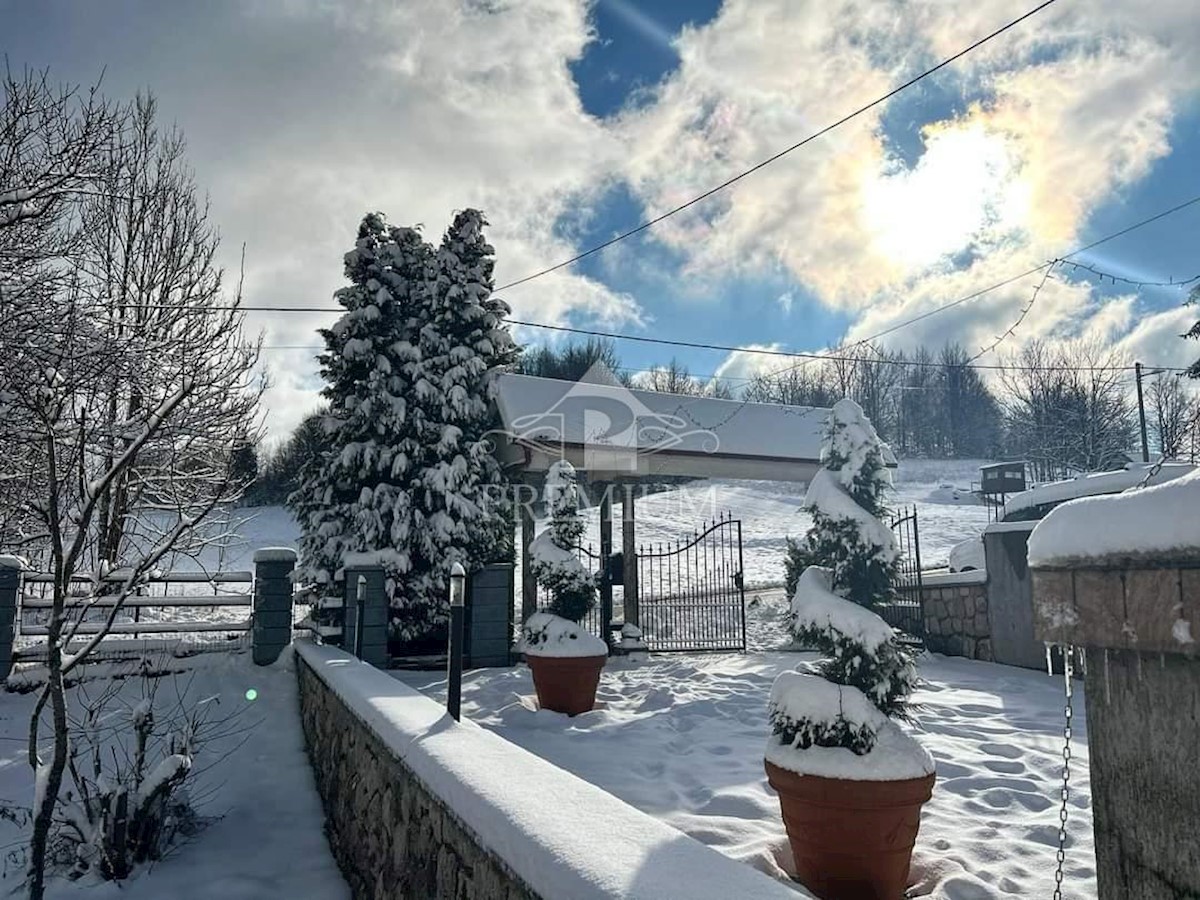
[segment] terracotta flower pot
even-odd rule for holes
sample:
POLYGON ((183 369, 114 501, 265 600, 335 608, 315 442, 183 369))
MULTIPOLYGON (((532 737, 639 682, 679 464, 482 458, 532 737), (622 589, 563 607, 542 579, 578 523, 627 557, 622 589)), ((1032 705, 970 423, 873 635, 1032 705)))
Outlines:
POLYGON ((919 829, 921 807, 931 796, 936 774, 900 781, 856 781, 797 774, 764 762, 769 782, 779 795, 782 814, 796 863, 798 880, 822 900, 901 900, 906 890, 913 846, 919 829))
POLYGON ((526 660, 531 670, 540 708, 563 713, 573 716, 593 709, 601 671, 607 660, 607 656, 567 657, 556 657, 527 654, 526 660))

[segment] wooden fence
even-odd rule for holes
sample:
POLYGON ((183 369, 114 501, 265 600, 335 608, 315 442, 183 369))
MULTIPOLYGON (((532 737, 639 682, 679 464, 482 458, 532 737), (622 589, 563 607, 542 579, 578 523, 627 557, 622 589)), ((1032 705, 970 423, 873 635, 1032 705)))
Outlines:
MULTIPOLYGON (((127 575, 118 569, 98 580, 87 574, 75 576, 67 602, 66 653, 77 651, 91 638, 102 632, 105 636, 89 658, 116 659, 162 651, 177 656, 255 648, 255 658, 271 656, 260 652, 262 644, 281 647, 289 641, 293 622, 292 589, 289 576, 295 560, 291 551, 274 549, 256 554, 256 571, 194 572, 160 572, 140 581, 134 594, 121 601, 105 592, 105 587, 122 582, 127 575), (105 624, 119 602, 120 608, 112 625, 105 624)), ((0 583, 0 606, 10 611, 12 631, 0 636, 0 644, 12 642, 9 663, 34 662, 45 659, 53 576, 47 573, 24 571, 14 573, 9 569, 10 590, 0 583)))

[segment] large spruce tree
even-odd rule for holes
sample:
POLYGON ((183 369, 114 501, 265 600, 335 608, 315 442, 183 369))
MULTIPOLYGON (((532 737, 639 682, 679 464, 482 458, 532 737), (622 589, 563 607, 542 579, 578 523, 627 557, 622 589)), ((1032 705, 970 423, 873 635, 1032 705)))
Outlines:
POLYGON ((388 226, 381 214, 368 214, 361 223, 355 248, 344 257, 350 285, 335 294, 346 313, 322 334, 328 350, 320 357, 329 405, 327 450, 289 502, 301 522, 301 575, 331 597, 340 593, 339 575, 347 560, 379 563, 386 571, 394 637, 406 643, 437 636, 445 620, 447 575, 455 560, 474 566, 499 553, 507 525, 501 489, 502 474, 484 437, 491 426, 492 375, 517 352, 503 322, 508 307, 491 296, 491 248, 482 237, 483 216, 475 210, 460 212, 437 252, 414 229, 388 226))

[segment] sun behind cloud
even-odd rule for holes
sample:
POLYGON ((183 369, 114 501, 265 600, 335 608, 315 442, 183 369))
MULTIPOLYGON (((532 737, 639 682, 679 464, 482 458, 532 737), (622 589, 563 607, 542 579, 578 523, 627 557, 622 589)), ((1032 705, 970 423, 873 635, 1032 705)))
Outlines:
POLYGON ((877 251, 910 275, 930 267, 943 258, 995 240, 1025 225, 1029 209, 1030 187, 1020 179, 1020 164, 1004 136, 973 122, 935 123, 924 130, 925 152, 912 168, 894 161, 885 172, 867 172, 862 191, 864 225, 877 251))

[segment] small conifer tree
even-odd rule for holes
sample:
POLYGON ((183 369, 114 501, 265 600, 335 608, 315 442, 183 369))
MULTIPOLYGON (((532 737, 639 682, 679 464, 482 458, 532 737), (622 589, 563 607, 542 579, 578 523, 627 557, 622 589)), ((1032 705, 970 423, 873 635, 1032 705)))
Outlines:
POLYGON ((830 691, 815 689, 810 679, 796 680, 795 673, 777 683, 770 709, 771 727, 778 743, 801 749, 811 746, 845 747, 860 755, 870 752, 884 717, 904 717, 906 701, 917 680, 911 652, 898 641, 894 632, 875 612, 895 595, 892 586, 900 557, 891 530, 878 518, 886 514, 886 493, 891 483, 885 460, 886 448, 858 405, 846 398, 832 408, 822 451, 822 466, 809 487, 805 502, 814 522, 797 550, 809 564, 799 576, 792 602, 793 629, 797 642, 820 650, 825 656, 812 670, 831 686, 836 701, 831 706, 822 700, 830 691))

